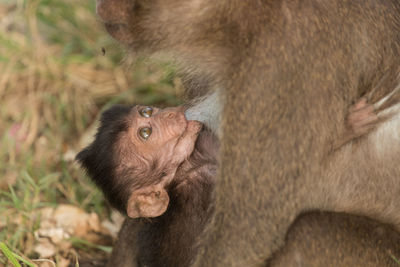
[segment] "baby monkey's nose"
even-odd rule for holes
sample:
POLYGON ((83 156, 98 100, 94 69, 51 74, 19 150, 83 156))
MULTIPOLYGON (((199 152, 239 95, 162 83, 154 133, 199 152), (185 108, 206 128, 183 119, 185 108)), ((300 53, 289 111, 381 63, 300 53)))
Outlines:
POLYGON ((175 119, 176 119, 177 115, 179 112, 180 111, 174 108, 169 108, 164 111, 165 113, 164 112, 165 116, 164 114, 165 117, 163 117, 170 120, 175 119))
POLYGON ((166 116, 169 116, 167 117, 171 119, 175 118, 175 115, 177 115, 173 112, 171 112, 166 116))
POLYGON ((165 114, 165 118, 170 119, 177 119, 177 117, 184 114, 184 112, 183 108, 179 107, 171 107, 173 108, 168 108, 164 109, 165 114))

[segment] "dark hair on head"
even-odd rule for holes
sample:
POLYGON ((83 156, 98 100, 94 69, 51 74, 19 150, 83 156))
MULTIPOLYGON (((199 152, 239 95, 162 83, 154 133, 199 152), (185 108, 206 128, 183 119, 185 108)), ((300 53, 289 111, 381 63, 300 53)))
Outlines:
POLYGON ((115 157, 113 154, 113 147, 121 133, 126 131, 130 128, 127 119, 133 107, 134 106, 116 105, 102 113, 98 130, 95 136, 95 140, 87 147, 76 156, 76 160, 80 163, 97 186, 99 186, 112 206, 124 213, 126 212, 126 207, 130 192, 129 179, 116 179, 114 171, 116 167, 115 157))

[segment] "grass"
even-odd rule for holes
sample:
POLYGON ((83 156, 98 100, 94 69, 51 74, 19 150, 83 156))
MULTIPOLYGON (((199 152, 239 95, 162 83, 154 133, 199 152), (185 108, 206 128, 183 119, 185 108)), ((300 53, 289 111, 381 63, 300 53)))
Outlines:
MULTIPOLYGON (((30 260, 39 258, 33 249, 38 240, 33 233, 40 227, 41 217, 36 215, 43 207, 54 207, 63 203, 78 206, 89 212, 94 212, 102 218, 108 218, 110 211, 99 191, 91 184, 73 160, 73 156, 85 144, 92 133, 94 123, 103 109, 115 103, 135 103, 165 105, 175 105, 179 103, 177 98, 182 92, 179 81, 174 76, 174 69, 166 63, 149 63, 139 59, 131 67, 125 64, 123 49, 105 33, 95 15, 95 1, 67 0, 2 0, 0 4, 0 185, 0 264, 14 266, 31 264, 30 260), (102 47, 107 52, 103 56, 102 47)), ((62 257, 76 257, 76 253, 80 253, 79 247, 93 247, 89 241, 75 239, 76 248, 68 255, 62 257)), ((50 259, 58 264, 57 256, 50 259)))

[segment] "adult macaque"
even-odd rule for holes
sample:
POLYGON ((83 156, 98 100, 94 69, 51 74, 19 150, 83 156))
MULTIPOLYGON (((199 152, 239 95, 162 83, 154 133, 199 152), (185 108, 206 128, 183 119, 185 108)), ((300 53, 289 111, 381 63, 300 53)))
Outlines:
MULTIPOLYGON (((122 106, 114 106, 102 115, 100 128, 93 143, 79 154, 77 158, 87 170, 94 181, 100 186, 110 202, 118 209, 132 218, 145 217, 149 220, 127 219, 119 234, 119 238, 109 262, 109 266, 188 266, 196 254, 195 239, 199 236, 211 214, 209 207, 216 177, 218 143, 213 135, 207 130, 201 130, 201 124, 191 121, 187 122, 184 117, 182 108, 161 109, 139 106, 134 107, 122 106)), ((310 214, 297 221, 289 234, 287 244, 274 258, 270 265, 283 267, 303 265, 308 266, 370 266, 379 265, 391 266, 397 264, 390 255, 400 255, 400 237, 392 231, 366 219, 336 214, 310 214)), ((359 134, 378 121, 377 117, 363 98, 351 108, 347 119, 348 131, 359 134)))
MULTIPOLYGON (((346 111, 352 101, 372 92, 377 99, 388 95, 396 86, 400 60, 400 3, 396 0, 367 0, 363 1, 343 0, 322 1, 308 0, 281 1, 237 0, 222 1, 206 0, 98 0, 97 11, 109 33, 132 50, 153 54, 168 54, 180 66, 186 83, 202 92, 190 92, 189 95, 201 95, 208 91, 221 102, 212 107, 202 103, 219 103, 207 97, 192 108, 190 119, 196 119, 196 113, 208 113, 219 119, 217 111, 222 109, 220 166, 215 193, 215 213, 202 239, 200 252, 194 266, 260 266, 281 245, 288 228, 299 214, 308 210, 329 210, 362 214, 400 226, 400 185, 395 178, 399 176, 396 159, 398 144, 398 121, 393 121, 385 127, 381 126, 362 148, 347 146, 332 154, 332 144, 336 144, 344 130, 343 122, 346 111), (393 128, 397 130, 384 141, 377 134, 386 135, 393 128), (387 72, 389 78, 375 91, 380 80, 387 72), (357 162, 341 162, 349 157, 357 162), (352 168, 352 173, 346 173, 345 168, 352 168), (339 165, 344 169, 333 169, 339 165), (383 164, 389 168, 379 168, 383 164)), ((217 128, 215 122, 209 121, 211 128, 217 128)))

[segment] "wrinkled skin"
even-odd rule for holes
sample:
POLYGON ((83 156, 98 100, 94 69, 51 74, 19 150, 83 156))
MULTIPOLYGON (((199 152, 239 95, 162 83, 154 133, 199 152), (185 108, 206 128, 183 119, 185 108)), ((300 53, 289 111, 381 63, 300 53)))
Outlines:
POLYGON ((172 108, 162 109, 151 107, 153 110, 151 117, 145 117, 140 115, 140 111, 146 107, 140 106, 133 107, 131 113, 128 119, 130 127, 120 138, 116 146, 117 152, 125 155, 121 158, 121 165, 139 164, 143 167, 150 166, 153 161, 157 160, 161 166, 168 166, 173 174, 176 170, 177 166, 185 160, 192 153, 197 135, 202 126, 199 122, 193 121, 187 121, 182 108, 172 108), (147 127, 151 129, 151 133, 147 140, 143 138, 139 135, 139 130, 147 127))

